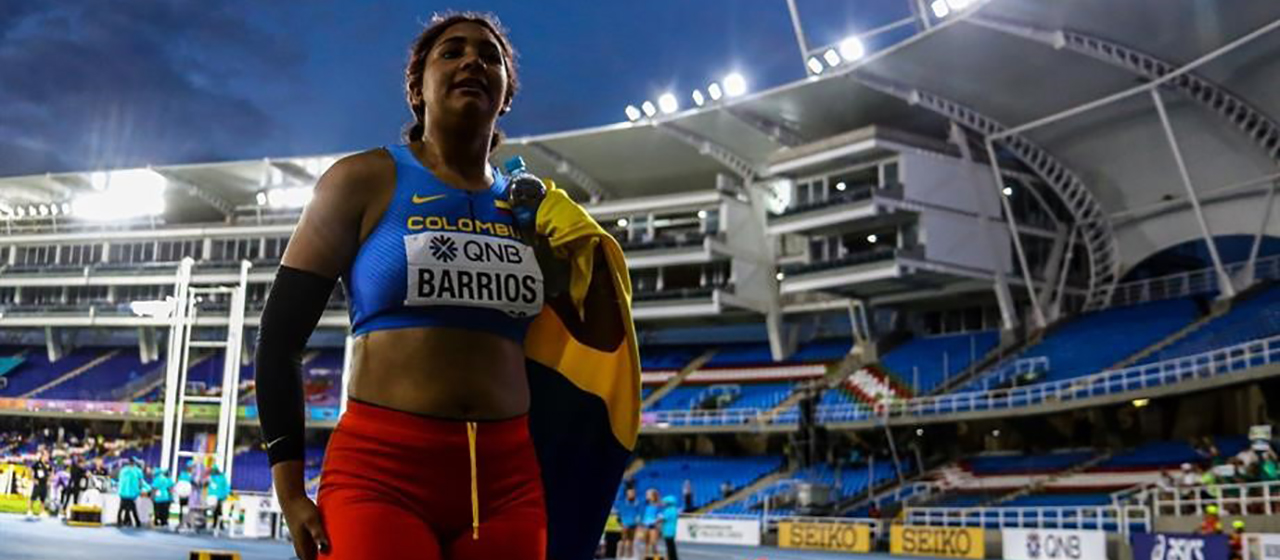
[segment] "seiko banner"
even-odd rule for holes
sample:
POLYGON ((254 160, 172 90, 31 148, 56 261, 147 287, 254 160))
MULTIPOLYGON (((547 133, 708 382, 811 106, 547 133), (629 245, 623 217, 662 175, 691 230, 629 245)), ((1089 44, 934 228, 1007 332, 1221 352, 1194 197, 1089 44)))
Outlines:
POLYGON ((1224 535, 1168 534, 1133 534, 1131 538, 1132 542, 1134 560, 1228 560, 1228 537, 1224 535))
POLYGON ((754 520, 691 518, 682 517, 678 519, 676 540, 682 542, 759 546, 761 538, 761 528, 759 519, 754 520))
POLYGON ((970 528, 910 526, 900 526, 896 525, 891 528, 891 553, 906 555, 982 559, 985 555, 984 530, 970 528))
POLYGON ((1008 560, 1106 560, 1106 533, 1102 531, 1089 531, 1005 529, 1002 532, 1003 559, 1008 560))
POLYGON ((799 523, 782 521, 778 525, 779 547, 784 548, 792 548, 866 553, 870 551, 871 542, 869 525, 838 523, 799 523))
POLYGON ((1246 534, 1243 549, 1244 560, 1280 560, 1280 534, 1246 534))

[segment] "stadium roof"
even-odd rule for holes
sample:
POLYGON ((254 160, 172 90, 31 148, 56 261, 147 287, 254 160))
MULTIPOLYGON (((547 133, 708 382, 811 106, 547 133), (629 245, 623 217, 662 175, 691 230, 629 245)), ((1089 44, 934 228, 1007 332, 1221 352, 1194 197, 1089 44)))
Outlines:
MULTIPOLYGON (((976 8, 856 63, 790 84, 702 108, 637 122, 511 139, 498 152, 497 161, 518 153, 536 170, 582 195, 616 198, 713 188, 718 173, 737 178, 759 172, 770 156, 785 147, 877 125, 939 140, 947 139, 947 117, 910 103, 911 98, 886 91, 885 83, 905 91, 925 91, 971 109, 1005 126, 1019 125, 1146 82, 1151 77, 1117 63, 1117 56, 1132 51, 1177 68, 1280 19, 1280 3, 1248 0, 1078 0, 1055 2, 1032 0, 989 0, 976 8), (1065 41, 1066 35, 1095 39, 1124 48, 1121 53, 1093 44, 1093 51, 1065 41)), ((1150 96, 1142 94, 1025 133, 1079 178, 1106 214, 1113 216, 1123 262, 1130 266, 1157 250, 1200 235, 1185 206, 1185 194, 1150 96), (1145 221, 1131 218, 1150 208, 1164 208, 1145 221)), ((1252 195, 1213 197, 1214 190, 1276 173, 1276 160, 1235 124, 1171 85, 1161 89, 1196 189, 1205 200, 1213 233, 1255 233, 1257 221, 1237 217, 1252 195)), ((250 206, 273 174, 295 184, 306 184, 330 156, 159 167, 155 169, 179 182, 168 203, 175 215, 200 208, 250 206)), ((1280 110, 1280 32, 1270 32, 1192 72, 1274 121, 1280 110)), ((0 199, 13 204, 56 202, 90 188, 89 172, 0 179, 0 199)))

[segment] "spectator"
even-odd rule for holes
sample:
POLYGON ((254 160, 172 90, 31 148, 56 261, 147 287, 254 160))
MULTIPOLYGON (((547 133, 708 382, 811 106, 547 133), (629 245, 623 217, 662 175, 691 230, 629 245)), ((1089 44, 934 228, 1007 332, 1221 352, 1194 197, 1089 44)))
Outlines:
POLYGON ((1242 553, 1245 529, 1245 522, 1242 520, 1237 520, 1233 522, 1233 531, 1229 538, 1229 554, 1230 560, 1242 560, 1242 553))
POLYGON ((722 498, 728 498, 732 494, 733 490, 732 484, 727 480, 722 483, 720 488, 722 494, 722 498))
POLYGON ((1275 452, 1269 450, 1263 454, 1261 458, 1260 477, 1261 481, 1271 482, 1280 480, 1280 460, 1275 452))
POLYGON ((679 513, 674 496, 666 496, 663 500, 664 508, 661 515, 662 521, 662 535, 664 539, 667 560, 678 560, 678 556, 675 539, 677 532, 677 528, 679 513))
POLYGON ((870 519, 879 520, 882 514, 877 504, 874 501, 870 506, 868 512, 868 516, 870 519))
POLYGON ((689 512, 693 511, 694 507, 694 497, 693 486, 691 480, 685 479, 682 489, 684 507, 684 511, 689 512))
POLYGON ((155 519, 153 523, 157 526, 168 527, 169 515, 169 510, 172 500, 172 494, 171 490, 174 485, 173 481, 166 474, 163 469, 157 469, 149 485, 152 493, 152 497, 154 508, 154 515, 155 519))
POLYGON ((1214 505, 1210 505, 1205 508, 1205 513, 1203 517, 1202 523, 1199 529, 1199 533, 1203 535, 1210 535, 1221 534, 1223 530, 1222 524, 1220 520, 1218 507, 1214 505))
POLYGON ((1182 479, 1181 477, 1181 486, 1185 488, 1194 487, 1198 485, 1200 481, 1200 475, 1196 471, 1195 467, 1190 463, 1183 463, 1181 466, 1182 479))
POLYGON ((136 507, 136 501, 141 492, 144 478, 142 471, 136 464, 136 459, 127 461, 118 476, 118 492, 120 503, 117 515, 117 525, 121 527, 130 526, 137 527, 141 526, 136 507))
POLYGON ((68 485, 63 494, 61 507, 64 511, 68 508, 77 504, 81 493, 88 485, 88 475, 78 455, 73 455, 70 460, 68 485))

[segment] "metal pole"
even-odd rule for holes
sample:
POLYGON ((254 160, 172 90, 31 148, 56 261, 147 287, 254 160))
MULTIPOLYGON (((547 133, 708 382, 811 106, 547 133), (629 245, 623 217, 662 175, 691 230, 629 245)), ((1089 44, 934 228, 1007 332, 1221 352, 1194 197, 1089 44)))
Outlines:
POLYGON ((1008 199, 1003 193, 1003 181, 995 151, 992 137, 989 136, 985 143, 991 169, 994 179, 994 188, 1004 210, 1006 223, 1022 270, 1022 274, 1029 297, 1035 325, 1039 328, 1044 328, 1047 324, 1033 281, 1030 274, 1030 270, 1014 218, 1013 209, 1008 199))
MULTIPOLYGON (((1054 298, 1053 307, 1056 316, 1059 316, 1065 291, 1065 284, 1070 271, 1075 240, 1079 232, 1079 227, 1077 225, 1072 227, 1071 233, 1069 234, 1067 247, 1063 256, 1063 262, 1059 272, 1057 291, 1054 298)), ((1111 296, 1114 297, 1114 289, 1111 296)))
POLYGON ((807 62, 809 50, 803 29, 798 9, 795 0, 787 0, 788 7, 794 31, 800 51, 802 67, 806 76, 811 72, 808 69, 807 62))
POLYGON ((161 460, 162 468, 170 469, 176 465, 175 456, 181 445, 175 445, 178 439, 175 434, 182 362, 185 349, 184 345, 186 324, 185 318, 187 293, 191 277, 192 259, 183 259, 177 270, 174 288, 173 307, 170 312, 170 327, 168 344, 166 350, 166 376, 164 395, 161 460))
POLYGON ((1245 288, 1249 285, 1253 284, 1256 276, 1256 262, 1260 251, 1260 247, 1271 216, 1277 190, 1280 189, 1280 182, 1275 182, 1271 187, 1267 195, 1261 220, 1251 248, 1250 256, 1243 273, 1241 277, 1242 284, 1241 289, 1245 288))
POLYGON ((932 29, 932 23, 928 15, 928 11, 925 4, 924 0, 914 0, 917 12, 925 30, 932 29))
POLYGON ((1150 93, 1157 110, 1166 138, 1173 153, 1176 165, 1189 199, 1192 205, 1194 213, 1208 248, 1213 264, 1218 276, 1219 286, 1223 295, 1227 298, 1235 297, 1236 292, 1231 281, 1226 273, 1216 246, 1210 231, 1197 195, 1194 189, 1160 94, 1158 89, 1151 89, 1150 93))
POLYGON ((956 146, 960 152, 965 163, 966 176, 975 196, 978 207, 977 223, 980 243, 986 248, 994 281, 993 287, 1001 315, 1003 330, 1012 331, 1018 324, 1016 309, 1007 282, 1003 262, 999 261, 987 222, 997 218, 993 209, 989 208, 981 194, 979 171, 976 164, 973 160, 966 133, 958 123, 951 121, 948 141, 956 146))

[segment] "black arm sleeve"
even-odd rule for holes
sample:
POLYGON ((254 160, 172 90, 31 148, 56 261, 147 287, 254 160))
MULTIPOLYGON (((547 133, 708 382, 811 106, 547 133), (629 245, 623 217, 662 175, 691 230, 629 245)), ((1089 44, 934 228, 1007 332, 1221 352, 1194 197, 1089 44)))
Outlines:
POLYGON ((337 280, 282 265, 278 270, 261 316, 255 360, 256 396, 260 424, 271 466, 283 461, 304 459, 304 399, 301 358, 306 343, 318 323, 337 280))

